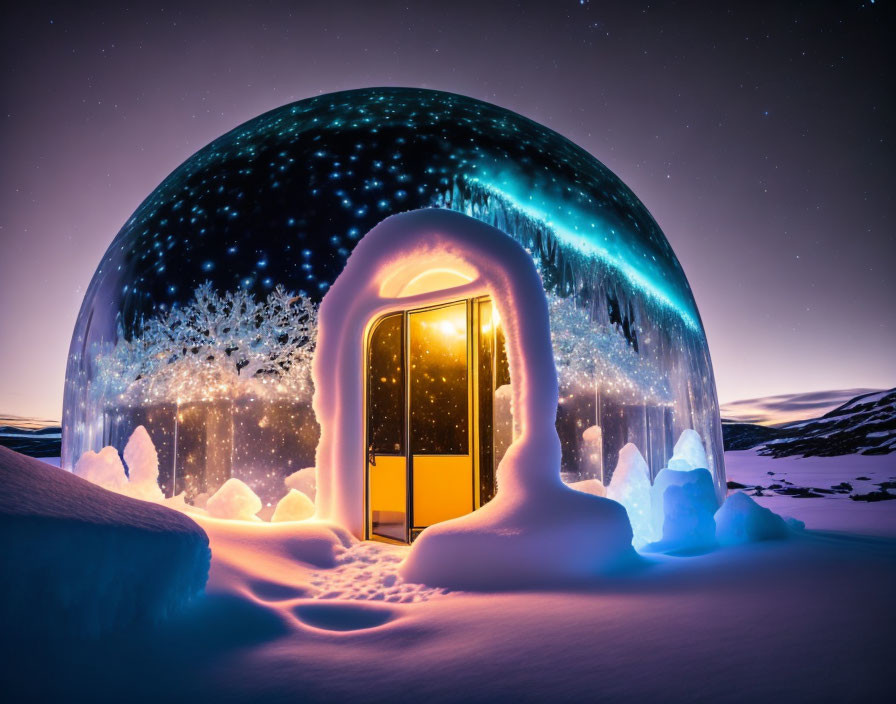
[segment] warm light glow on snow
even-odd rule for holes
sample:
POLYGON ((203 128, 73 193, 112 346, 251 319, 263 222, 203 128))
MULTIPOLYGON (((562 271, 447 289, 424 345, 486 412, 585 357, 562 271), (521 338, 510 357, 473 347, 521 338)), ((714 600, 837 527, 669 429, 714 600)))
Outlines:
POLYGON ((399 293, 399 297, 408 297, 429 292, 453 288, 464 285, 473 281, 475 277, 452 268, 432 268, 424 271, 414 277, 404 285, 399 293))

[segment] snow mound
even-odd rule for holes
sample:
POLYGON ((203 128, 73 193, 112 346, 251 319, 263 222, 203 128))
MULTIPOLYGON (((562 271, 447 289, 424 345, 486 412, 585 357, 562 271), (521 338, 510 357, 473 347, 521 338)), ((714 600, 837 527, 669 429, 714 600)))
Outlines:
POLYGON ((761 506, 747 495, 741 492, 731 494, 715 514, 716 538, 720 545, 731 545, 766 540, 787 538, 789 534, 789 528, 784 519, 767 508, 761 506))
POLYGON ((583 469, 595 475, 603 475, 601 471, 602 467, 603 446, 602 429, 599 425, 592 425, 585 429, 582 434, 583 445, 581 449, 583 462, 583 469))
POLYGON ((80 457, 73 470, 74 474, 111 491, 123 491, 128 481, 124 467, 117 451, 114 447, 108 446, 102 448, 98 453, 88 450, 80 457))
POLYGON ((262 520, 256 515, 263 507, 261 500, 245 483, 236 478, 230 478, 209 498, 206 504, 206 510, 210 516, 217 518, 252 521, 262 520))
POLYGON ((634 545, 639 548, 650 541, 652 536, 651 519, 651 493, 650 470, 642 455, 633 443, 628 443, 620 450, 617 465, 613 473, 606 495, 610 499, 619 502, 625 509, 632 527, 634 545))
POLYGON ((141 425, 136 427, 132 433, 124 449, 123 456, 128 473, 128 482, 125 492, 134 497, 150 501, 161 501, 164 497, 158 483, 159 472, 157 451, 145 427, 141 425))
POLYGON ((704 468, 682 471, 667 468, 660 471, 651 490, 651 508, 654 537, 660 539, 647 547, 652 551, 675 552, 699 551, 712 547, 715 543, 715 522, 714 518, 718 505, 711 474, 704 468))
POLYGON ((632 531, 623 506, 613 501, 567 488, 558 479, 557 486, 550 490, 543 487, 538 501, 520 502, 510 495, 498 493, 493 500, 472 514, 431 526, 418 536, 399 572, 405 581, 452 589, 494 591, 541 587, 555 587, 588 580, 627 568, 636 562, 636 554, 632 546, 632 531))
POLYGON ((600 480, 592 478, 575 482, 570 482, 568 486, 578 491, 600 497, 607 497, 607 489, 600 480))
POLYGON ((583 440, 587 443, 594 445, 602 444, 602 430, 600 426, 596 425, 592 425, 585 429, 582 434, 583 440))
MULTIPOLYGON (((94 636, 140 623, 155 623, 182 608, 203 590, 208 574, 210 558, 207 536, 198 525, 181 513, 104 490, 68 472, 0 447, 0 564, 4 564, 4 579, 0 581, 0 618, 7 638, 44 639, 61 635, 94 636)), ((87 460, 94 470, 101 461, 102 472, 114 465, 106 452, 102 460, 87 460)))
POLYGON ((706 451, 700 435, 694 429, 685 429, 681 434, 673 449, 673 455, 668 464, 669 469, 681 471, 687 471, 702 468, 709 470, 709 464, 706 451))
POLYGON ((294 489, 303 493, 313 502, 316 495, 317 472, 315 467, 307 467, 299 470, 287 476, 284 481, 285 484, 288 489, 294 489))
POLYGON ((295 489, 290 489, 288 493, 278 502, 271 518, 271 522, 300 521, 310 518, 314 515, 315 509, 314 505, 310 498, 302 492, 295 489))
POLYGON ((88 450, 80 457, 73 470, 75 474, 103 488, 143 500, 160 502, 164 500, 164 496, 158 484, 158 455, 149 434, 143 426, 138 426, 132 433, 125 447, 124 460, 127 466, 127 471, 115 447, 109 446, 102 448, 98 453, 88 450))

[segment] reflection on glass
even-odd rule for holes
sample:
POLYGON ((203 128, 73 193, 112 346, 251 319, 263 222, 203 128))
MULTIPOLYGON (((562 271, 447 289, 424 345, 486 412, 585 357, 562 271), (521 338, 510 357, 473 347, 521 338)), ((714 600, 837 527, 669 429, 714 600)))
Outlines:
POLYGON ((283 472, 293 472, 304 467, 313 466, 319 434, 319 427, 312 408, 298 400, 275 400, 267 401, 256 398, 242 398, 233 403, 232 420, 232 475, 253 487, 270 487, 265 494, 258 493, 268 505, 274 504, 283 496, 283 472), (277 452, 259 453, 258 447, 278 448, 277 452))
POLYGON ((469 453, 468 426, 469 408, 467 358, 467 312, 466 301, 438 308, 409 314, 411 384, 410 389, 410 430, 412 454, 465 454, 469 453))

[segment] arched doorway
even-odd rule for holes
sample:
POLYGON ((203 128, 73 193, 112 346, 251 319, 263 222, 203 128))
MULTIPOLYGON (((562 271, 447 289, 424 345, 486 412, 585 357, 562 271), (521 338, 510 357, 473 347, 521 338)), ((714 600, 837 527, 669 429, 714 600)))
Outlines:
MULTIPOLYGON (((398 390, 391 402, 399 432, 397 451, 394 436, 372 449, 377 468, 391 464, 397 498, 376 510, 404 512, 404 516, 380 515, 378 523, 394 523, 393 530, 373 530, 384 538, 406 542, 423 523, 432 526, 423 537, 450 524, 458 526, 488 510, 509 515, 543 500, 573 501, 559 478, 560 445, 554 425, 558 400, 557 378, 550 336, 547 304, 543 287, 531 255, 506 233, 460 213, 430 208, 389 217, 362 238, 320 305, 317 345, 313 362, 314 410, 322 431, 315 458, 318 472, 317 517, 341 525, 358 538, 368 537, 367 471, 370 447, 367 438, 368 349, 370 336, 389 321, 394 340, 391 355, 398 390), (482 306, 488 300, 504 334, 508 376, 514 383, 497 386, 497 374, 489 391, 468 402, 468 438, 466 455, 467 493, 450 513, 464 513, 448 522, 447 514, 411 515, 407 505, 415 488, 424 486, 419 465, 438 465, 427 452, 416 452, 407 433, 415 407, 408 404, 414 378, 408 365, 414 321, 423 322, 432 310, 453 312, 455 304, 464 323, 466 356, 462 356, 469 398, 479 381, 478 368, 490 356, 472 348, 481 344, 482 306), (469 438, 478 431, 490 401, 493 413, 499 401, 505 405, 512 429, 502 440, 508 446, 500 463, 487 467, 481 456, 489 443, 471 444, 469 438), (483 506, 483 493, 477 489, 485 481, 485 499, 494 480, 494 497, 483 506), (475 306, 479 306, 478 332, 472 329, 475 306), (408 479, 407 466, 416 462, 417 472, 408 479), (395 459, 385 460, 388 448, 395 459)), ((498 426, 493 420, 491 445, 493 458, 497 460, 498 426)), ((491 348, 493 370, 497 352, 491 348)), ((450 321, 434 320, 439 328, 450 321)))
POLYGON ((488 295, 386 313, 370 326, 366 341, 365 360, 366 457, 365 462, 366 538, 410 543, 425 527, 477 510, 491 499, 496 492, 495 469, 513 436, 509 400, 509 369, 500 320, 488 295))

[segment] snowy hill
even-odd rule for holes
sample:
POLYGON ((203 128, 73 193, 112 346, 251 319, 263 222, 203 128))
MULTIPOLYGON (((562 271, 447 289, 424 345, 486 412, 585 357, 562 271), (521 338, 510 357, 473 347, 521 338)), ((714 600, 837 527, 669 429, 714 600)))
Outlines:
POLYGON ((726 451, 742 450, 760 447, 759 454, 776 457, 795 456, 835 456, 853 454, 887 454, 896 451, 896 389, 861 394, 817 418, 790 423, 780 427, 774 427, 723 420, 723 429, 726 451))
POLYGON ((738 422, 723 418, 722 423, 724 446, 726 452, 745 450, 751 449, 764 443, 784 437, 785 431, 778 428, 749 423, 738 422))
POLYGON ((208 574, 210 555, 207 538, 203 530, 186 515, 165 507, 116 494, 41 461, 0 447, 0 562, 4 567, 4 579, 0 581, 0 620, 8 637, 38 639, 67 634, 79 637, 117 631, 136 623, 157 622, 177 611, 202 591, 208 574))

